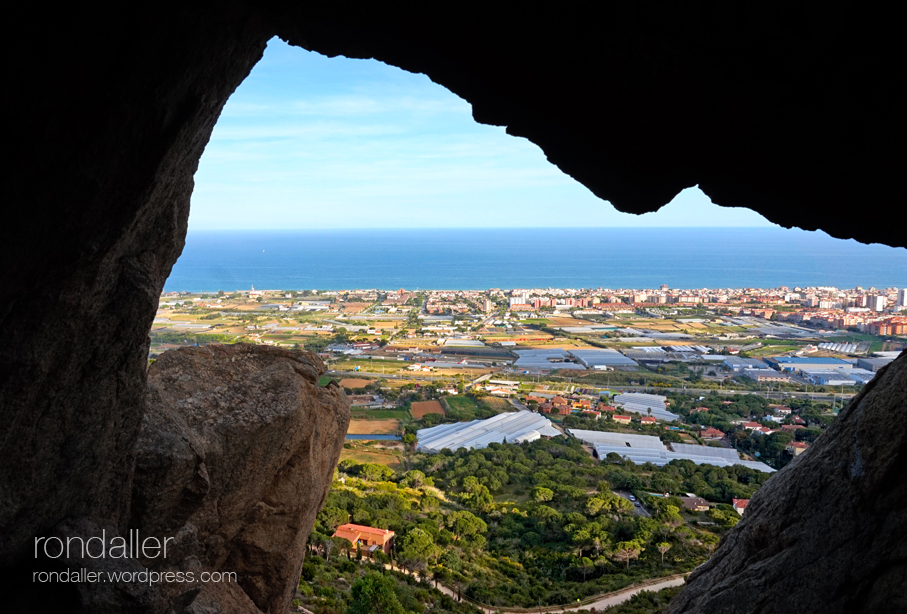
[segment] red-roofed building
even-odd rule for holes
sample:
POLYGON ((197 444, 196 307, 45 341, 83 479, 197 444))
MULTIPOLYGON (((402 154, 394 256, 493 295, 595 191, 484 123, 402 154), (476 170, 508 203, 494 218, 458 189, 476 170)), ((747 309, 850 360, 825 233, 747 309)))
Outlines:
POLYGON ((696 407, 689 412, 691 413, 709 412, 709 408, 705 407, 696 407))
POLYGON ((755 422, 743 422, 742 425, 745 429, 752 430, 758 429, 762 427, 763 426, 759 423, 755 422))
POLYGON ((781 430, 787 432, 793 432, 799 429, 804 429, 805 427, 801 425, 782 425, 781 430))
POLYGON ((653 417, 645 417, 645 416, 640 418, 640 423, 643 425, 654 425, 657 423, 657 419, 653 417))
POLYGON ((594 410, 585 410, 581 412, 583 416, 588 416, 592 417, 596 419, 599 419, 602 413, 594 410))
POLYGON ((613 421, 623 424, 628 424, 632 421, 630 416, 620 415, 616 415, 616 414, 612 416, 613 421))
POLYGON ((743 515, 749 503, 750 499, 733 499, 732 504, 734 509, 739 515, 743 515))
POLYGON ((338 537, 346 539, 355 547, 361 548, 362 552, 372 553, 378 549, 382 550, 388 555, 393 547, 395 532, 385 529, 381 529, 349 523, 339 526, 332 537, 338 537))
POLYGON ((600 412, 616 412, 617 407, 613 406, 611 406, 601 403, 598 408, 600 412))
POLYGON ((704 439, 709 440, 713 440, 720 439, 724 438, 725 434, 721 431, 712 427, 708 427, 700 432, 700 436, 704 439))
POLYGON ((786 451, 790 453, 794 456, 797 456, 802 453, 809 448, 809 444, 805 443, 806 442, 790 441, 785 448, 786 451))

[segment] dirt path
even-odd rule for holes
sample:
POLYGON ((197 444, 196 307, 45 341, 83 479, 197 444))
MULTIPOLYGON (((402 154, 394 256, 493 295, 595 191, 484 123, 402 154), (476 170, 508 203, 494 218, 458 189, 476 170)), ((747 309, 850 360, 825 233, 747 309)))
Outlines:
MULTIPOLYGON (((493 608, 463 599, 488 614, 530 614, 534 613, 549 614, 595 609, 601 611, 607 608, 627 601, 635 595, 643 591, 659 591, 663 589, 683 585, 685 573, 661 578, 652 579, 611 592, 602 594, 574 605, 546 606, 539 608, 515 608, 501 607, 493 608)), ((436 589, 456 600, 457 596, 455 591, 442 584, 438 583, 436 589)))

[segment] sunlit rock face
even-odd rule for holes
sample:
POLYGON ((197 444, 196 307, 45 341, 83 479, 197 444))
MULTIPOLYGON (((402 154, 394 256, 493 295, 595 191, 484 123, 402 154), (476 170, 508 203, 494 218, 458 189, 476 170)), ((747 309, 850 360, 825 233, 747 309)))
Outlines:
POLYGON ((286 612, 300 576, 306 540, 326 497, 349 423, 349 406, 339 387, 323 388, 316 384, 325 367, 315 354, 263 346, 238 344, 187 348, 163 353, 149 370, 148 407, 137 446, 131 525, 148 535, 173 537, 178 550, 174 558, 149 562, 155 570, 180 569, 190 565, 200 571, 236 572, 236 583, 203 583, 199 603, 218 604, 221 611, 230 611, 239 591, 262 612, 286 612))
POLYGON ((747 614, 761 612, 811 612, 827 614, 907 612, 907 434, 907 354, 902 354, 865 388, 814 445, 769 480, 752 499, 741 522, 725 538, 713 557, 692 573, 685 588, 670 604, 668 614, 747 614))
MULTIPOLYGON (((902 69, 899 24, 866 7, 828 4, 689 5, 609 4, 588 9, 515 10, 496 4, 477 10, 425 3, 416 7, 383 3, 234 2, 133 5, 130 14, 73 4, 51 10, 42 5, 22 7, 17 24, 8 34, 6 160, 3 185, 4 219, 0 232, 0 600, 26 589, 21 572, 34 563, 29 544, 67 519, 84 518, 122 532, 129 527, 135 449, 145 410, 148 333, 165 279, 183 248, 194 172, 223 104, 260 58, 267 41, 277 33, 294 44, 327 54, 374 58, 427 75, 472 103, 477 121, 501 125, 541 146, 551 161, 625 212, 657 210, 681 189, 697 184, 719 205, 749 207, 782 225, 822 229, 835 236, 905 246, 901 207, 902 69)), ((876 515, 903 527, 902 506, 891 493, 872 500, 876 515)), ((200 476, 190 486, 167 522, 181 521, 205 490, 200 476)), ((893 369, 875 388, 903 401, 904 372, 893 369)), ((860 426, 903 446, 878 413, 860 426)), ((872 587, 883 596, 897 568, 893 563, 872 587)), ((828 570, 845 587, 850 567, 828 570)), ((22 599, 24 611, 37 612, 45 601, 22 599)), ((866 476, 882 457, 863 455, 866 476)), ((814 590, 805 583, 791 589, 789 595, 814 590)), ((799 461, 787 473, 802 472, 811 464, 799 461)), ((878 552, 867 544, 866 565, 878 552)), ((753 530, 747 521, 735 539, 753 530)))

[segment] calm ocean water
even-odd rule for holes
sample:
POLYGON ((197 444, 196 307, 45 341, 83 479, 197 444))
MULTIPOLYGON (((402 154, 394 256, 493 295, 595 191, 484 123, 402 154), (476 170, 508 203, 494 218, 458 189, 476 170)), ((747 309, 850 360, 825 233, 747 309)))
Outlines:
POLYGON ((775 228, 561 228, 553 229, 408 229, 386 230, 203 231, 189 232, 185 249, 165 285, 165 291, 231 291, 241 289, 352 289, 357 288, 464 289, 556 287, 575 288, 655 288, 665 283, 674 288, 717 288, 794 286, 885 287, 907 285, 907 249, 838 240, 821 233, 775 228))

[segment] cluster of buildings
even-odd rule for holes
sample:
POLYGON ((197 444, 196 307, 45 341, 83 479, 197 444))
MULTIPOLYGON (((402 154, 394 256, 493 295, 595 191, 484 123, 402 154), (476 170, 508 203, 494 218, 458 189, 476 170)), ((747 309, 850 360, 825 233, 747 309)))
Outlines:
MULTIPOLYGON (((510 291, 507 297, 508 303, 512 310, 530 310, 550 307, 555 309, 576 307, 601 309, 611 305, 695 305, 699 304, 734 305, 773 305, 784 306, 797 305, 806 308, 831 309, 864 309, 878 313, 907 308, 907 288, 867 289, 859 288, 844 290, 832 287, 782 287, 774 289, 745 288, 729 289, 672 289, 663 284, 659 289, 535 289, 515 289, 510 291)), ((750 314, 770 318, 775 310, 770 308, 751 308, 750 314)))

